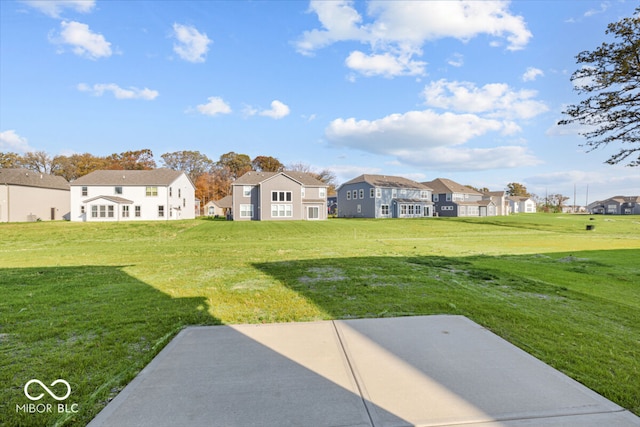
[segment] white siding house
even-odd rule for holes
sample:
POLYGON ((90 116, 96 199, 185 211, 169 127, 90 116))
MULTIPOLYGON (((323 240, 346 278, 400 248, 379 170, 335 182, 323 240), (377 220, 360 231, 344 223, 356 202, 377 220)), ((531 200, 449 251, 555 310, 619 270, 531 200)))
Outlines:
POLYGON ((195 219, 195 187, 185 173, 168 169, 156 169, 154 170, 104 170, 96 171, 82 177, 71 183, 71 221, 123 221, 195 219))

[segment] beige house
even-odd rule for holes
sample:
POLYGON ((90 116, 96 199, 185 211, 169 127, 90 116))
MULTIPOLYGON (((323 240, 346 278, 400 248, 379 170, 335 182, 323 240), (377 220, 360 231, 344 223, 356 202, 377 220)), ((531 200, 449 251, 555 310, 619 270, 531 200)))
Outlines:
POLYGON ((323 220, 327 218, 327 185, 306 173, 289 171, 277 172, 261 172, 251 171, 238 178, 232 185, 232 215, 234 220, 323 220))
POLYGON ((44 174, 24 169, 16 169, 0 168, 0 222, 22 222, 42 220, 55 220, 68 219, 70 203, 70 190, 69 183, 62 177, 44 174))
POLYGON ((233 196, 229 195, 219 200, 214 201, 210 201, 205 204, 203 213, 205 216, 222 217, 226 217, 230 213, 232 206, 232 197, 233 196))

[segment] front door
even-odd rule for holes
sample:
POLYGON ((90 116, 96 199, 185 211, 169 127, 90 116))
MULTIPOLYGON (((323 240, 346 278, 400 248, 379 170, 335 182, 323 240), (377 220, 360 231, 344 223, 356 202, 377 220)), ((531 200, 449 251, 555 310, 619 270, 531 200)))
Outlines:
POLYGON ((51 220, 55 220, 55 216, 56 208, 54 207, 53 206, 50 210, 50 218, 51 220))

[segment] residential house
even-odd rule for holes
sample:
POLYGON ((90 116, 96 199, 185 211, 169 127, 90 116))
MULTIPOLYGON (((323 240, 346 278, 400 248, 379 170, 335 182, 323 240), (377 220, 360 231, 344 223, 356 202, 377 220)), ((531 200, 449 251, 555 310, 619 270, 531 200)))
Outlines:
POLYGON ((402 177, 381 175, 363 174, 341 185, 337 191, 338 217, 383 218, 404 218, 427 217, 433 216, 433 203, 431 199, 431 187, 402 177))
POLYGON ((617 215, 640 214, 640 196, 617 196, 601 201, 597 201, 588 205, 589 212, 593 214, 610 214, 617 215))
POLYGON ((67 218, 69 214, 69 207, 70 193, 69 184, 64 178, 23 169, 0 168, 0 222, 23 222, 41 220, 58 220, 67 218))
POLYGON ((483 193, 483 199, 488 199, 495 203, 496 209, 496 215, 501 216, 505 216, 510 214, 511 210, 509 201, 505 191, 488 191, 483 193))
POLYGON ((185 173, 169 169, 157 169, 153 170, 97 170, 71 182, 71 221, 118 221, 194 219, 196 215, 195 192, 194 185, 185 173))
POLYGON ((497 215, 496 203, 488 196, 486 197, 481 193, 469 187, 457 183, 449 179, 443 178, 438 178, 434 180, 422 183, 433 189, 433 199, 436 216, 453 217, 466 217, 493 216, 497 215))
POLYGON ((251 171, 238 178, 232 185, 232 215, 234 220, 323 220, 327 218, 327 185, 307 173, 291 171, 273 172, 261 172, 251 171))
POLYGON ((228 195, 219 200, 215 201, 211 201, 207 202, 204 206, 204 215, 208 216, 219 217, 227 217, 230 213, 232 206, 232 196, 228 195))
POLYGON ((507 198, 509 203, 511 212, 515 214, 516 213, 534 213, 537 211, 537 207, 535 201, 529 197, 523 196, 508 196, 507 198))

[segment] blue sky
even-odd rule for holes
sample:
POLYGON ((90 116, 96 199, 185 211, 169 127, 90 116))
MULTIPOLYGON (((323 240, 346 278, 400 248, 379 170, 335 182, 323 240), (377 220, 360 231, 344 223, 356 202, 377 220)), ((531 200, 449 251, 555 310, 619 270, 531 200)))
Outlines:
POLYGON ((566 105, 580 101, 570 81, 577 52, 596 49, 605 39, 606 24, 634 14, 636 1, 395 1, 391 2, 295 1, 1 1, 0 6, 0 151, 45 151, 51 155, 89 152, 97 156, 149 147, 161 165, 161 153, 196 149, 215 161, 225 152, 275 156, 284 164, 303 162, 317 169, 333 169, 341 183, 363 173, 399 175, 423 182, 442 177, 478 187, 503 190, 508 182, 520 182, 537 195, 560 193, 573 198, 575 184, 578 205, 590 201, 616 195, 640 195, 640 169, 603 164, 616 147, 585 153, 578 128, 556 127, 566 105))

